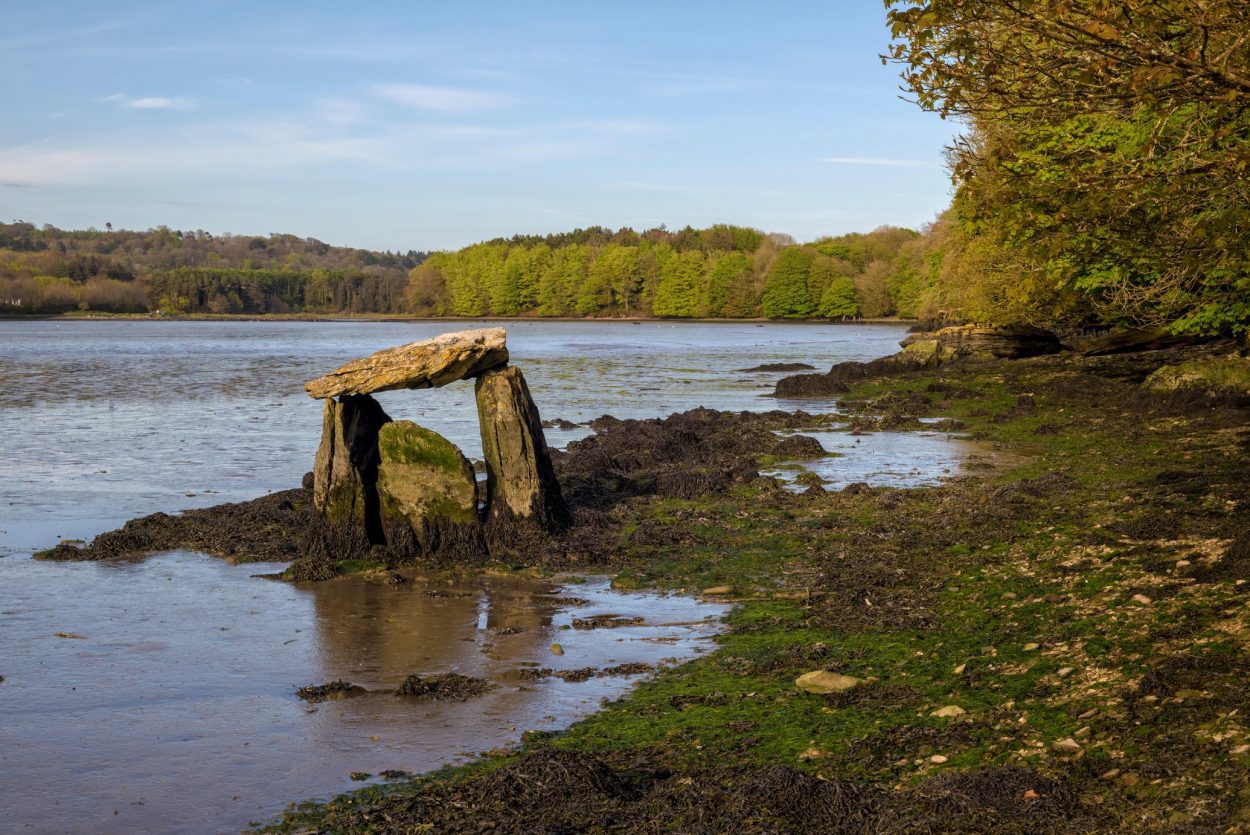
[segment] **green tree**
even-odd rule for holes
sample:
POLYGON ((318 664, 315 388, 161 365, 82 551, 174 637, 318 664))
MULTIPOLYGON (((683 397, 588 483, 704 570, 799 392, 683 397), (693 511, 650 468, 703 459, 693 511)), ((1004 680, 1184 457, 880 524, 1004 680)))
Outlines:
POLYGON ((762 300, 762 313, 769 318, 810 318, 816 311, 816 305, 813 301, 808 290, 809 271, 815 255, 814 251, 793 245, 780 251, 766 276, 762 300))
POLYGON ((699 315, 701 298, 706 272, 706 259, 700 250, 689 250, 677 254, 667 260, 662 268, 653 306, 655 316, 690 318, 699 315))
POLYGON ((841 319, 852 318, 858 315, 859 310, 854 283, 852 279, 845 277, 836 277, 824 288, 819 307, 819 313, 822 317, 830 319, 841 319))

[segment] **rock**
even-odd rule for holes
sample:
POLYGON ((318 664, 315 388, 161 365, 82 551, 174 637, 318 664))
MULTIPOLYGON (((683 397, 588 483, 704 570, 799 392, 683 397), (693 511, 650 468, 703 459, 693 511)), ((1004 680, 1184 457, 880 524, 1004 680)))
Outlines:
POLYGON ((305 384, 305 389, 312 398, 326 398, 347 395, 361 395, 390 390, 440 387, 452 382, 477 376, 508 361, 505 330, 500 327, 444 334, 430 339, 379 351, 367 357, 350 362, 322 377, 312 380, 305 384))
POLYGON ((966 710, 956 705, 948 705, 932 712, 929 716, 940 718, 954 718, 967 714, 966 710))
POLYGON ((420 700, 447 701, 462 702, 485 693, 497 687, 490 682, 482 679, 468 677, 454 673, 446 673, 425 677, 413 674, 406 677, 394 694, 420 700))
POLYGON ((1213 395, 1226 394, 1250 397, 1250 359, 1233 354, 1222 357, 1213 357, 1193 360, 1175 365, 1160 367, 1148 376, 1142 385, 1144 389, 1157 392, 1172 392, 1185 389, 1204 390, 1213 395))
POLYGON ((956 358, 971 357, 1013 359, 1057 353, 1063 348, 1059 339, 1049 331, 1027 326, 980 327, 968 325, 943 328, 935 332, 912 334, 901 343, 904 349, 897 357, 927 367, 932 367, 956 358))
POLYGON ((554 655, 559 656, 563 656, 565 652, 561 644, 557 643, 553 643, 549 648, 549 651, 554 655))
POLYGON ((406 556, 405 550, 427 555, 471 548, 480 532, 476 481, 471 465, 457 447, 441 435, 409 421, 394 421, 383 426, 378 436, 379 459, 377 489, 381 527, 391 548, 406 556))
POLYGON ((1150 605, 1154 601, 1150 597, 1144 594, 1139 593, 1133 595, 1131 599, 1135 602, 1141 605, 1150 605))
POLYGON ((820 695, 844 692, 858 686, 863 683, 860 679, 853 677, 821 670, 809 672, 802 675, 795 679, 795 685, 800 691, 820 695))
POLYGON ((818 440, 810 436, 796 434, 785 437, 779 440, 772 452, 774 456, 790 459, 797 459, 802 460, 820 458, 828 455, 828 451, 822 446, 818 440))
POLYGON ((726 585, 721 586, 716 586, 703 589, 702 594, 710 596, 715 596, 730 595, 734 593, 734 586, 726 585))
POLYGON ((869 484, 865 482, 857 482, 849 484, 843 488, 843 492, 847 494, 854 495, 866 494, 871 492, 871 488, 869 484))
POLYGON ((1057 675, 1061 678, 1065 678, 1072 674, 1075 670, 1075 668, 1070 666, 1061 668, 1057 671, 1057 675))
POLYGON ((1026 652, 1030 652, 1035 651, 1040 648, 1039 644, 1034 642, 1030 642, 1023 645, 1022 650, 1026 652))
POLYGON ((313 471, 313 507, 329 522, 339 524, 355 520, 365 526, 374 542, 381 542, 381 531, 376 526, 378 453, 377 448, 378 433, 390 420, 377 401, 367 395, 354 396, 348 395, 338 400, 326 399, 323 412, 323 429, 313 471))
POLYGON ((945 359, 953 358, 954 354, 948 350, 944 351, 940 339, 917 339, 905 342, 903 349, 898 356, 914 364, 920 368, 935 368, 945 359))
POLYGON ((483 373, 476 382, 476 400, 487 472, 487 525, 505 531, 514 520, 530 524, 547 531, 558 531, 569 527, 571 519, 552 466, 539 415, 520 370, 514 366, 483 373))
POLYGON ((787 363, 784 362, 780 363, 766 363, 750 368, 736 369, 735 371, 739 373, 782 372, 814 370, 816 369, 808 364, 799 362, 787 363))
POLYGON ((363 687, 341 680, 337 680, 319 685, 311 685, 300 688, 296 691, 297 697, 302 700, 312 702, 320 702, 330 700, 350 698, 367 693, 363 687))
POLYGON ((1057 753, 1068 755, 1078 753, 1081 749, 1081 745, 1074 739, 1071 737, 1059 740, 1053 743, 1051 747, 1057 753))
POLYGON ((944 755, 936 754, 928 757, 928 762, 932 764, 938 765, 945 764, 950 759, 944 755))
POLYGON ((1165 349, 1196 344, 1202 341, 1200 337, 1174 335, 1160 328, 1146 329, 1127 329, 1068 338, 1065 341, 1068 346, 1086 356, 1101 356, 1125 353, 1165 349))

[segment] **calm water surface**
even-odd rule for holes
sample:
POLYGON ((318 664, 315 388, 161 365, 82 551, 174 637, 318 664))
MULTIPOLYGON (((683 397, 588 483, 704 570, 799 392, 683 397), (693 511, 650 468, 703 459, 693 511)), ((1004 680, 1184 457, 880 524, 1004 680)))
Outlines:
MULTIPOLYGON (((44 564, 29 555, 61 538, 88 538, 138 515, 236 501, 295 485, 312 464, 320 429, 320 405, 303 394, 302 382, 371 351, 471 325, 455 323, 0 322, 0 677, 0 830, 53 832, 227 832, 279 812, 284 801, 349 789, 349 771, 425 770, 516 739, 524 729, 563 727, 631 686, 629 679, 521 682, 515 672, 529 665, 568 668, 687 658, 704 647, 724 607, 680 597, 613 593, 601 579, 566 587, 485 578, 435 590, 427 579, 396 587, 361 577, 301 588, 251 577, 281 566, 237 566, 179 551, 136 563, 44 564), (458 705, 415 703, 385 694, 409 674, 448 671, 489 678, 500 686, 485 697, 458 705), (295 687, 341 677, 380 692, 312 707, 294 698, 295 687), (646 616, 644 626, 587 632, 566 630, 572 617, 606 613, 646 616), (553 640, 565 645, 564 657, 548 652, 553 640)), ((892 353, 904 330, 895 326, 508 322, 512 361, 523 368, 543 416, 581 423, 600 415, 651 418, 702 405, 728 410, 832 409, 832 402, 786 402, 764 397, 780 374, 739 371, 762 363, 805 361, 817 367, 892 353)), ((878 433, 864 437, 821 436, 826 447, 846 454, 819 465, 832 482, 925 483, 957 469, 965 450, 940 434, 878 433)), ((481 454, 470 383, 378 396, 392 417, 413 419, 453 439, 471 458, 481 454)), ((561 446, 587 430, 549 431, 549 443, 561 446)))

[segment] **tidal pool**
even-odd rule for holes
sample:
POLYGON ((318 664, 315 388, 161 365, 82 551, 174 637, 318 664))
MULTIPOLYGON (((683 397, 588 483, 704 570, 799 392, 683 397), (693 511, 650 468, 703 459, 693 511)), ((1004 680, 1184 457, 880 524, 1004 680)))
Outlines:
POLYGON ((0 811, 5 832, 232 832, 280 812, 287 801, 328 795, 357 786, 350 772, 426 771, 517 740, 523 731, 560 729, 626 691, 638 677, 607 676, 570 683, 553 676, 527 681, 523 669, 561 670, 683 660, 706 649, 727 606, 686 597, 613 591, 602 577, 563 584, 489 576, 470 579, 415 577, 399 586, 377 577, 353 577, 302 587, 252 577, 281 565, 232 565, 194 553, 172 552, 141 562, 50 564, 14 556, 0 562, 0 811), (465 702, 430 702, 392 695, 405 676, 447 672, 487 679, 497 688, 465 702), (354 698, 310 704, 296 698, 296 688, 340 679, 374 691, 354 698), (643 617, 641 625, 589 630, 570 629, 573 619, 595 615, 643 617), (549 651, 558 641, 564 655, 549 651))

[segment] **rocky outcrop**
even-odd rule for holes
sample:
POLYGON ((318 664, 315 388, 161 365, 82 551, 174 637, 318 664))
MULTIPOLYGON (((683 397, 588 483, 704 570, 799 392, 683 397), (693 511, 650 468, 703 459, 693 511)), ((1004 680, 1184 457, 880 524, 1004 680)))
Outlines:
POLYGON ((943 362, 961 357, 1015 359, 1056 353, 1063 349, 1059 340, 1051 331, 1027 326, 986 327, 968 326, 946 327, 934 332, 913 334, 901 342, 904 349, 898 358, 908 358, 921 367, 933 367, 943 362))
POLYGON ((504 328, 492 328, 445 334, 431 339, 379 351, 367 357, 350 362, 324 376, 305 383, 305 389, 312 398, 327 398, 348 395, 363 395, 390 390, 440 387, 452 382, 477 376, 486 371, 506 364, 509 358, 504 328))
POLYGON ((1087 356, 1105 356, 1146 351, 1162 350, 1199 344, 1204 340, 1200 337, 1173 334, 1161 328, 1131 328, 1088 334, 1076 334, 1068 336, 1064 341, 1068 347, 1087 356))
POLYGON ((487 526, 501 526, 517 521, 553 532, 568 527, 570 517, 550 460, 539 414, 520 370, 514 366, 486 372, 478 378, 475 389, 478 414, 487 471, 487 526))
POLYGON ((379 462, 377 484, 380 522, 387 544, 394 550, 406 555, 428 555, 458 551, 475 545, 479 523, 476 482, 472 467, 459 448, 441 435, 409 421, 395 421, 383 426, 378 436, 379 462))
POLYGON ((390 420, 377 401, 367 395, 346 395, 337 400, 327 398, 324 405, 322 438, 316 456, 313 474, 313 506, 324 519, 334 524, 357 522, 365 526, 371 541, 380 541, 380 530, 376 525, 377 515, 378 433, 390 420))

